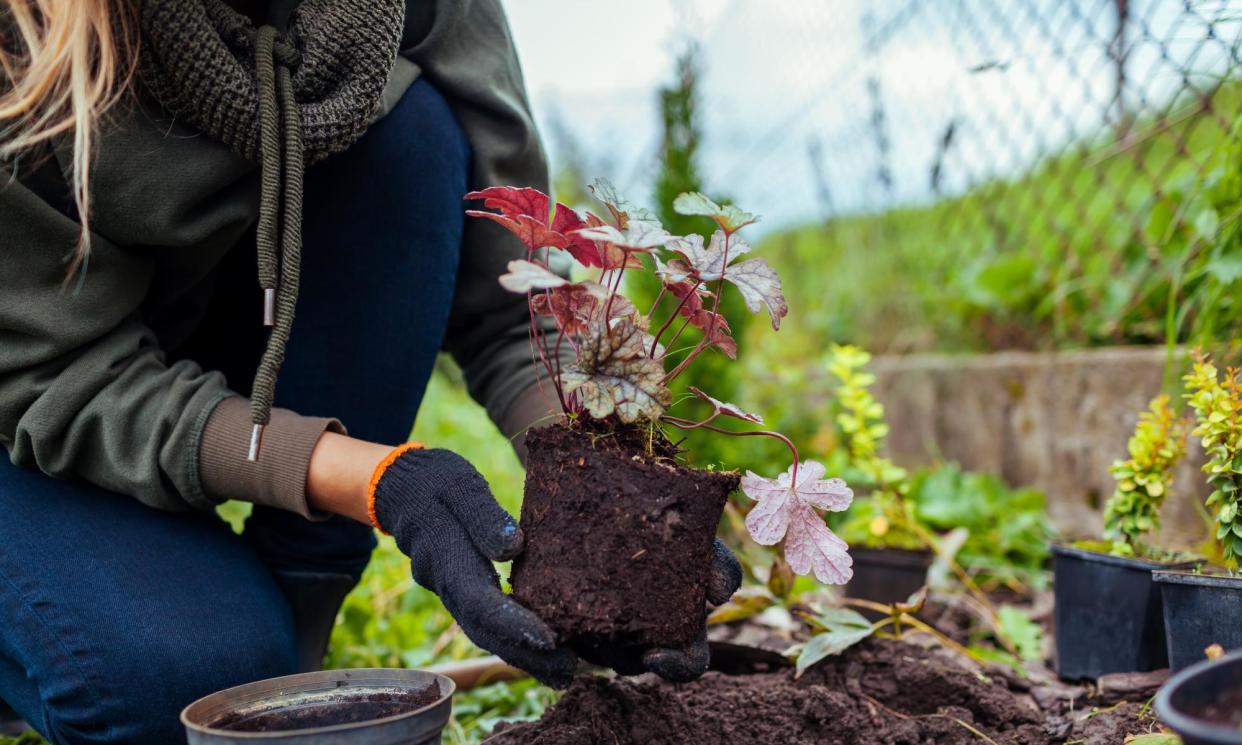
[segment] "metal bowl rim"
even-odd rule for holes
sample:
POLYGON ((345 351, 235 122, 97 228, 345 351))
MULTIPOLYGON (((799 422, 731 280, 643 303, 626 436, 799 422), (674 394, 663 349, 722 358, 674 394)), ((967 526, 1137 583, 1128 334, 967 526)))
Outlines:
POLYGON ((1195 717, 1173 706, 1172 697, 1176 689, 1181 687, 1186 681, 1216 666, 1242 665, 1242 650, 1235 650, 1215 660, 1206 659, 1182 670, 1165 683, 1157 693, 1154 704, 1158 717, 1179 735, 1198 738, 1242 742, 1242 734, 1234 727, 1215 723, 1195 717))
MULTIPOLYGON (((434 672, 409 668, 345 668, 336 670, 301 673, 249 682, 214 692, 195 700, 181 710, 179 718, 184 727, 201 734, 219 736, 237 739, 270 739, 299 737, 314 734, 332 734, 393 723, 427 713, 450 702, 457 686, 452 679, 434 672), (332 673, 344 673, 381 674, 393 672, 417 672, 432 676, 440 688, 441 696, 435 702, 411 711, 363 722, 344 723, 325 727, 306 728, 273 732, 246 732, 214 728, 193 722, 188 717, 189 710, 202 701, 261 683, 277 683, 284 680, 294 685, 300 679, 332 673)), ((330 680, 333 675, 326 675, 325 679, 330 680)))

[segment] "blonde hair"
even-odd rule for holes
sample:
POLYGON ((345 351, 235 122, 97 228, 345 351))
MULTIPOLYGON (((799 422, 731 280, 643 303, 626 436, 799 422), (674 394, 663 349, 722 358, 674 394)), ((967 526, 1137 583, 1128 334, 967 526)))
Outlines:
POLYGON ((127 92, 137 59, 132 5, 126 0, 0 0, 0 139, 0 160, 8 160, 24 152, 48 145, 55 139, 71 133, 73 139, 71 188, 81 229, 69 268, 69 276, 75 275, 90 253, 91 164, 95 137, 101 118, 127 92))

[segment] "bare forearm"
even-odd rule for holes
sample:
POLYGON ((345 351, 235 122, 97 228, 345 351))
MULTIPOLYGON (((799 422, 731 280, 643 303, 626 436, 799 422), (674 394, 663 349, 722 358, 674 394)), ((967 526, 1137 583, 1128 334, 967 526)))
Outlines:
MULTIPOLYGON (((326 431, 318 441, 312 455, 307 477, 307 500, 310 507, 318 511, 344 515, 364 523, 369 523, 367 498, 369 483, 377 465, 393 450, 391 446, 373 443, 326 431)), ((511 437, 520 459, 524 460, 523 432, 530 426, 539 426, 553 422, 560 415, 559 408, 549 397, 550 389, 545 391, 533 386, 521 394, 504 417, 501 428, 506 436, 511 437)))
POLYGON ((392 449, 390 446, 373 443, 326 431, 322 436, 313 451, 307 477, 307 498, 311 507, 319 511, 343 515, 364 523, 369 523, 367 500, 369 482, 376 467, 392 449))

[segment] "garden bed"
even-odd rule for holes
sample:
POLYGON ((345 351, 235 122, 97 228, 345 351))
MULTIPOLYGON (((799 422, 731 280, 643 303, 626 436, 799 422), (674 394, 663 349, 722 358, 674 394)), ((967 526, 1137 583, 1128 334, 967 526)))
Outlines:
POLYGON ((591 742, 626 744, 670 745, 694 742, 747 743, 835 743, 869 745, 934 742, 943 745, 988 742, 1031 745, 1072 742, 1088 745, 1120 744, 1127 735, 1147 733, 1157 728, 1147 703, 1164 676, 1119 676, 1093 689, 1060 684, 1039 674, 1024 679, 998 668, 983 669, 947 649, 888 639, 870 639, 810 669, 796 680, 792 668, 743 676, 711 672, 692 684, 673 685, 649 678, 626 679, 582 676, 539 722, 499 726, 486 745, 566 745, 591 742))

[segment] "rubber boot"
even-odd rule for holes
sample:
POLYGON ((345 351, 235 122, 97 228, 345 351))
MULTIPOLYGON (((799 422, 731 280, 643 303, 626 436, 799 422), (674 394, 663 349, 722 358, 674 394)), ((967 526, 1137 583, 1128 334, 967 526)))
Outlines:
POLYGON ((298 672, 311 672, 321 670, 336 617, 347 594, 356 586, 358 579, 348 574, 286 571, 277 570, 272 573, 293 612, 298 672))

